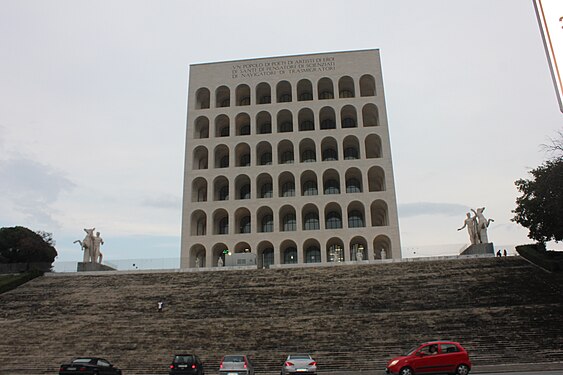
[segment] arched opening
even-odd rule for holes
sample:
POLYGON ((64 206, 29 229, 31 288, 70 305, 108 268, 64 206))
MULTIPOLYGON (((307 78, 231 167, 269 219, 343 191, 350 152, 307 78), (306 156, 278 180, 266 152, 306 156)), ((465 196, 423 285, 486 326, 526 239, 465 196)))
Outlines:
POLYGON ((229 122, 229 118, 225 115, 220 115, 216 117, 215 122, 215 136, 218 137, 227 137, 230 135, 229 122))
POLYGON ((242 234, 246 234, 251 233, 251 220, 250 211, 245 208, 240 208, 235 211, 235 225, 236 233, 242 234))
POLYGON ((212 267, 224 266, 225 264, 225 257, 229 250, 226 244, 222 243, 216 243, 212 248, 212 267), (221 265, 219 262, 220 257, 221 259, 221 265))
POLYGON ((355 160, 359 159, 360 155, 359 139, 354 136, 348 136, 344 139, 343 143, 344 153, 344 160, 355 160))
POLYGON ((190 234, 193 236, 205 236, 207 228, 207 216, 203 210, 197 210, 192 213, 190 223, 191 221, 191 229, 190 234))
POLYGON ((372 202, 370 209, 371 215, 372 226, 388 226, 388 210, 387 205, 384 201, 380 200, 375 200, 377 201, 372 202))
POLYGON ((229 150, 227 146, 223 144, 224 145, 218 145, 215 149, 214 153, 215 157, 214 156, 215 162, 215 168, 228 168, 229 166, 229 150))
POLYGON ((356 168, 351 168, 346 171, 345 177, 346 183, 346 193, 359 193, 363 192, 362 181, 362 175, 360 170, 356 168))
POLYGON ((282 140, 278 145, 278 164, 293 164, 294 162, 294 151, 292 142, 291 142, 287 140, 282 140))
POLYGON ((245 143, 240 143, 242 144, 238 144, 235 148, 236 166, 239 167, 250 167, 251 165, 251 158, 250 149, 249 145, 245 143))
POLYGON ((262 111, 257 114, 256 119, 256 128, 257 126, 256 133, 259 134, 268 134, 272 133, 272 128, 271 117, 270 113, 266 112, 267 111, 262 111))
POLYGON ((332 238, 327 241, 326 248, 326 254, 327 262, 334 263, 344 262, 345 260, 344 244, 340 238, 332 238))
POLYGON ((270 104, 271 102, 271 88, 269 84, 264 82, 258 84, 256 90, 256 102, 259 104, 270 104))
POLYGON ((257 260, 258 268, 268 268, 274 264, 274 251, 273 244, 268 241, 263 241, 258 244, 257 251, 257 260))
POLYGON ((280 197, 295 197, 295 179, 293 175, 289 172, 284 172, 279 175, 278 184, 279 188, 278 189, 280 197))
POLYGON ((202 139, 210 137, 209 136, 209 120, 208 118, 204 116, 200 116, 195 120, 194 127, 194 138, 198 139, 202 139))
POLYGON ((295 209, 291 206, 287 205, 282 207, 279 211, 280 225, 280 231, 284 232, 297 231, 297 225, 296 214, 295 209))
POLYGON ((336 129, 336 118, 334 109, 330 107, 323 107, 320 111, 319 117, 320 123, 320 130, 336 129))
POLYGON ((277 95, 277 102, 280 103, 286 102, 290 102, 292 101, 291 84, 287 81, 280 81, 277 85, 276 89, 277 95))
POLYGON ((256 147, 256 159, 258 163, 258 165, 272 165, 272 148, 271 144, 265 141, 258 143, 256 147))
POLYGON ((313 204, 306 204, 302 209, 302 214, 303 230, 319 230, 320 228, 319 211, 317 207, 313 204))
POLYGON ((199 244, 195 244, 190 248, 189 255, 189 267, 192 268, 201 268, 206 266, 206 249, 203 245, 199 244))
POLYGON ((357 115, 356 110, 353 106, 349 105, 345 106, 341 109, 341 127, 344 128, 353 128, 357 127, 357 115))
POLYGON ((201 88, 196 91, 196 102, 195 109, 209 109, 210 107, 210 93, 209 89, 205 88, 201 88))
POLYGON ((325 208, 325 229, 329 230, 334 229, 339 229, 343 228, 342 221, 342 212, 340 206, 336 203, 329 203, 325 208))
POLYGON ((365 139, 365 143, 366 157, 369 158, 381 158, 382 156, 381 138, 378 135, 374 134, 369 134, 365 139))
POLYGON ((208 151, 206 147, 202 146, 199 146, 194 149, 193 154, 193 170, 197 170, 206 169, 208 168, 208 151))
POLYGON ((384 235, 380 235, 375 238, 373 242, 374 254, 374 258, 383 260, 386 259, 392 259, 393 257, 391 243, 390 239, 384 235))
POLYGON ((291 132, 293 131, 293 123, 292 114, 290 111, 286 110, 282 110, 278 112, 277 117, 277 129, 278 133, 282 133, 291 132))
POLYGON ((314 196, 318 195, 318 187, 317 178, 316 174, 312 171, 306 171, 302 173, 300 180, 301 182, 301 196, 314 196))
POLYGON ((349 203, 347 210, 348 218, 348 228, 350 229, 357 228, 361 228, 365 227, 365 209, 362 203, 357 201, 349 203))
POLYGON ((339 97, 342 98, 351 98, 355 97, 355 93, 354 82, 352 78, 348 76, 344 76, 339 79, 339 97))
POLYGON ((273 187, 272 178, 269 174, 263 173, 258 176, 256 180, 256 185, 257 183, 256 189, 259 198, 272 198, 273 196, 273 187))
POLYGON ((333 169, 328 169, 330 170, 325 171, 323 175, 323 191, 325 195, 334 194, 340 194, 340 180, 339 175, 337 171, 333 169))
POLYGON ((378 166, 373 166, 368 171, 368 177, 369 191, 371 192, 386 191, 385 180, 385 173, 382 168, 378 166))
POLYGON ((350 250, 350 259, 352 260, 359 261, 368 260, 368 250, 367 241, 362 237, 358 236, 353 238, 350 242, 349 248, 350 250))
POLYGON ((366 74, 367 75, 363 75, 360 79, 360 96, 362 97, 371 96, 375 96, 376 94, 376 89, 375 80, 373 76, 366 74))
POLYGON ((198 177, 193 180, 192 185, 192 202, 206 202, 207 200, 207 180, 201 177, 198 177))
POLYGON ((377 106, 374 104, 371 103, 364 105, 362 109, 362 114, 363 126, 366 127, 379 126, 379 112, 377 106))
POLYGON ((324 77, 326 78, 321 78, 318 82, 318 96, 320 100, 331 99, 335 98, 334 97, 334 88, 333 83, 331 79, 324 77))
POLYGON ((236 199, 243 200, 247 199, 251 199, 251 190, 250 179, 248 176, 244 175, 240 175, 236 177, 235 182, 235 188, 237 193, 236 195, 236 199))
POLYGON ((282 263, 285 264, 297 264, 298 262, 298 255, 296 243, 290 240, 287 240, 283 242, 282 243, 280 247, 282 256, 282 263))
POLYGON ((214 179, 214 200, 217 201, 224 201, 229 199, 229 182, 227 178, 223 176, 220 176, 214 179))
POLYGON ((237 115, 235 119, 236 135, 242 136, 251 134, 250 116, 245 113, 241 113, 237 115))
POLYGON ((304 259, 305 263, 321 263, 321 247, 320 243, 316 240, 312 239, 307 239, 304 244, 304 259))
POLYGON ((304 108, 299 111, 298 115, 299 131, 311 131, 315 130, 314 119, 314 115, 312 110, 308 108, 304 108))
POLYGON ((251 103, 250 88, 247 84, 242 84, 236 87, 236 100, 237 106, 243 106, 250 105, 251 103))
POLYGON ((216 107, 229 107, 230 105, 230 89, 225 86, 221 86, 217 88, 216 93, 216 107))
POLYGON ((273 212, 271 208, 267 207, 260 207, 257 212, 257 220, 259 224, 258 229, 259 233, 268 233, 274 231, 274 221, 273 212))
POLYGON ((322 140, 321 144, 322 152, 322 161, 337 161, 338 159, 338 147, 337 142, 334 138, 330 137, 327 137, 322 140))
POLYGON ((316 155, 315 144, 313 140, 309 139, 305 139, 300 142, 299 146, 300 150, 300 162, 303 163, 316 162, 316 155))
POLYGON ((313 100, 313 90, 311 81, 310 81, 306 79, 303 79, 298 82, 297 87, 297 93, 298 101, 306 101, 313 100))
POLYGON ((213 234, 218 235, 225 235, 229 233, 229 227, 228 212, 224 209, 218 209, 214 211, 212 218, 213 218, 213 234))

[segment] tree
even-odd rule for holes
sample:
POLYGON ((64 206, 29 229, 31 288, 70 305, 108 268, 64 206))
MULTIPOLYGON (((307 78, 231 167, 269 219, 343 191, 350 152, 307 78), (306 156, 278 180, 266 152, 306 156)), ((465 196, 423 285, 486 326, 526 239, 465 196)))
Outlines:
POLYGON ((37 262, 52 263, 57 255, 57 251, 52 245, 54 242, 50 233, 47 238, 51 243, 47 242, 42 235, 36 233, 25 227, 17 226, 15 227, 8 227, 0 228, 0 263, 33 263, 37 262))
POLYGON ((552 240, 559 241, 563 241, 563 156, 557 156, 554 159, 547 161, 529 173, 534 177, 530 180, 520 179, 515 182, 518 190, 523 194, 516 199, 517 208, 512 212, 516 214, 512 220, 529 229, 528 237, 536 240, 542 243, 552 240))

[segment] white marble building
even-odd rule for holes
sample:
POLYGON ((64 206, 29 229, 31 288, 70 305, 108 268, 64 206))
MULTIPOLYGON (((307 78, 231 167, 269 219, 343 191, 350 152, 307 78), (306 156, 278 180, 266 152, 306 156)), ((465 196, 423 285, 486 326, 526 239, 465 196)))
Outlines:
POLYGON ((387 258, 401 258, 396 198, 379 50, 363 50, 198 64, 190 65, 184 182, 184 193, 181 250, 181 268, 216 267, 220 256, 227 251, 232 253, 253 252, 259 267, 291 263, 325 263, 387 258))

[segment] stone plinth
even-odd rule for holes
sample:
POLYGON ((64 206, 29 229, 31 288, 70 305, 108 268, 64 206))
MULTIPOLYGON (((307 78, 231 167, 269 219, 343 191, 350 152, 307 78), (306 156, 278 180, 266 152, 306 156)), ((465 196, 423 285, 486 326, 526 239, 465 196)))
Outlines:
POLYGON ((493 254, 494 256, 494 247, 493 243, 483 243, 479 244, 473 244, 466 248, 460 255, 467 255, 486 254, 493 254))
POLYGON ((77 268, 77 272, 90 271, 115 271, 115 269, 106 265, 100 264, 101 263, 89 262, 78 262, 77 268))

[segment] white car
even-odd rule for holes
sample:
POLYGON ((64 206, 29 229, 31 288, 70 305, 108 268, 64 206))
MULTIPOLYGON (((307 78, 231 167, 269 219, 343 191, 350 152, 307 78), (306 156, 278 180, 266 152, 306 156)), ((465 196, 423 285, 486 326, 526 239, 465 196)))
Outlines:
POLYGON ((281 375, 292 374, 316 374, 317 370, 317 363, 310 355, 306 354, 290 354, 285 361, 281 371, 281 375))

